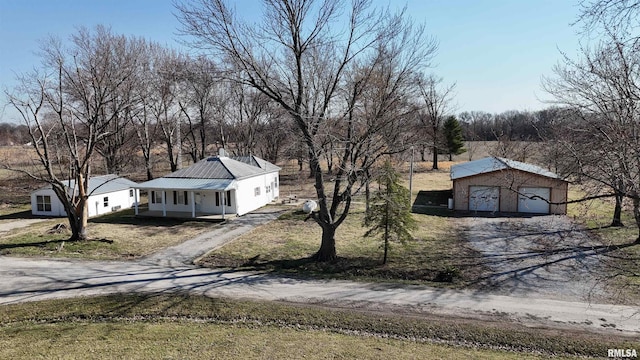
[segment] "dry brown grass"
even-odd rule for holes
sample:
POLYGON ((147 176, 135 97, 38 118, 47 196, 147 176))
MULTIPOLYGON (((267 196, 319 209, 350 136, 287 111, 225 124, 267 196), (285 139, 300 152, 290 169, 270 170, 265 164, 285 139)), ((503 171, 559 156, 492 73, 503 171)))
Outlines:
MULTIPOLYGON (((382 239, 364 236, 367 229, 362 226, 364 215, 364 205, 362 196, 355 198, 349 216, 336 232, 336 249, 340 260, 331 264, 321 264, 310 261, 309 257, 319 248, 321 229, 313 220, 304 221, 306 215, 299 210, 294 210, 282 216, 277 220, 240 237, 233 242, 210 254, 201 263, 213 267, 235 267, 253 269, 266 269, 304 275, 344 278, 359 278, 369 280, 427 282, 442 281, 441 274, 448 272, 453 273, 455 286, 463 286, 474 279, 480 269, 471 265, 474 251, 467 247, 458 235, 454 225, 454 219, 449 217, 413 214, 418 223, 418 229, 413 233, 414 239, 403 244, 392 243, 388 264, 382 265, 382 239)), ((432 189, 451 189, 448 170, 426 171, 420 169, 413 177, 413 197, 421 190, 432 189)), ((308 186, 299 188, 298 194, 313 190, 308 186)))
POLYGON ((141 257, 192 238, 203 232, 220 225, 207 222, 146 218, 138 218, 133 215, 133 210, 127 210, 96 218, 90 219, 88 227, 89 241, 73 242, 64 241, 70 236, 69 230, 51 235, 48 231, 58 224, 68 225, 65 218, 50 219, 5 233, 0 239, 0 254, 6 255, 33 256, 68 257, 92 259, 127 259, 141 257))

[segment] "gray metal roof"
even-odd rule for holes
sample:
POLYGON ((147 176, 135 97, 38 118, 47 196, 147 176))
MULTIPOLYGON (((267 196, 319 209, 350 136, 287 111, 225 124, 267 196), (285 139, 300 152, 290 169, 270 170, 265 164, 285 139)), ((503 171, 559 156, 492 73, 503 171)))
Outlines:
POLYGON ((536 165, 520 162, 504 158, 494 157, 485 158, 460 164, 453 165, 450 170, 451 179, 453 180, 485 173, 488 173, 501 170, 514 169, 547 177, 563 180, 561 177, 554 173, 544 169, 536 165))
MULTIPOLYGON (((89 178, 88 191, 89 195, 97 195, 130 189, 136 187, 137 183, 114 174, 110 174, 108 175, 96 176, 89 178)), ((69 189, 76 189, 76 184, 75 179, 63 181, 63 184, 69 189)), ((48 186, 43 188, 51 188, 51 185, 48 186)))
POLYGON ((274 165, 256 157, 245 157, 240 161, 236 159, 223 156, 213 156, 196 163, 187 168, 179 170, 159 178, 148 181, 137 185, 136 188, 153 189, 194 190, 212 190, 221 191, 238 188, 236 180, 247 178, 281 170, 280 168, 274 165), (262 161, 263 166, 259 166, 262 161))
POLYGON ((264 170, 268 172, 273 172, 281 170, 281 168, 269 162, 254 155, 248 156, 233 156, 229 158, 254 166, 259 167, 264 170))
POLYGON ((209 190, 224 191, 236 188, 236 181, 232 179, 210 179, 188 178, 169 178, 163 177, 144 182, 136 185, 136 188, 151 189, 191 190, 209 190))
MULTIPOLYGON (((256 166, 227 157, 213 156, 196 163, 187 168, 179 170, 164 176, 164 178, 188 178, 211 179, 242 179, 264 174, 265 170, 261 166, 256 166)), ((267 172, 279 171, 281 169, 272 164, 267 170, 267 172)))

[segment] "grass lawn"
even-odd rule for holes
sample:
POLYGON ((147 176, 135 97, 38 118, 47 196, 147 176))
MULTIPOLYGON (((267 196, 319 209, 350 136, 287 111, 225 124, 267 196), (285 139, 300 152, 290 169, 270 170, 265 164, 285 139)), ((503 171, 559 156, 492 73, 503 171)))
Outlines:
POLYGON ((263 359, 286 358, 335 359, 346 358, 371 359, 389 358, 398 359, 458 359, 463 358, 486 359, 537 359, 557 355, 564 359, 573 356, 605 356, 607 348, 639 348, 638 339, 619 336, 612 338, 603 335, 528 328, 494 323, 484 324, 471 320, 444 318, 415 317, 377 313, 295 306, 280 303, 240 301, 181 295, 112 295, 112 296, 57 300, 2 306, 0 310, 0 358, 22 359, 43 358, 129 358, 142 359, 175 358, 263 359))
POLYGON ((136 218, 132 209, 93 218, 89 220, 88 230, 89 240, 81 242, 73 242, 65 241, 70 235, 70 231, 66 230, 61 233, 48 233, 58 223, 68 225, 66 218, 50 219, 5 233, 0 238, 0 255, 35 256, 64 257, 94 259, 121 259, 134 258, 150 254, 163 248, 183 242, 219 224, 201 221, 191 221, 176 219, 136 218))
MULTIPOLYGON (((455 218, 414 214, 419 229, 413 232, 414 239, 403 244, 392 243, 387 264, 382 265, 382 240, 377 237, 362 237, 367 230, 361 226, 364 215, 363 199, 356 198, 348 217, 338 229, 336 235, 336 246, 339 259, 332 263, 317 263, 309 259, 320 246, 321 228, 313 221, 304 221, 306 215, 298 209, 283 215, 277 220, 246 234, 203 258, 200 263, 204 266, 276 271, 294 275, 374 281, 404 281, 414 283, 426 283, 457 287, 463 287, 483 270, 472 260, 476 253, 463 242, 456 232, 454 225, 455 218)), ((414 178, 414 197, 420 189, 435 187, 445 188, 449 186, 448 171, 418 173, 414 178)))

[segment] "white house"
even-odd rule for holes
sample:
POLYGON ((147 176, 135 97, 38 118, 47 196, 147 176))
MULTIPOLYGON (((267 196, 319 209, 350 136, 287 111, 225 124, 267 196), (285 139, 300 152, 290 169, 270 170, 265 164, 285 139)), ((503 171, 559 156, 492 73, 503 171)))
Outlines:
MULTIPOLYGON (((88 191, 89 195, 88 202, 88 213, 89 217, 97 216, 119 210, 133 207, 139 197, 139 190, 133 188, 137 183, 124 178, 111 174, 109 175, 90 177, 88 191)), ((32 215, 56 216, 66 216, 66 212, 61 202, 50 185, 31 192, 31 199, 32 215)), ((68 180, 64 182, 69 193, 77 191, 75 184, 75 180, 68 180)))
POLYGON ((166 217, 175 215, 182 217, 195 217, 203 215, 222 215, 231 214, 242 215, 259 208, 279 197, 279 167, 255 156, 231 157, 221 155, 207 158, 200 161, 187 168, 179 170, 162 177, 139 184, 135 187, 147 191, 149 202, 149 214, 166 217))

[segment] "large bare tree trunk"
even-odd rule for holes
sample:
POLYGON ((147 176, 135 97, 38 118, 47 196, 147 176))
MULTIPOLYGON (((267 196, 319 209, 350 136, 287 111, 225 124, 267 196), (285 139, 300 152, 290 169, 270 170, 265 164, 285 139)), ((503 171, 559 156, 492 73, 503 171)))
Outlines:
POLYGON ((612 227, 623 227, 624 225, 621 219, 622 210, 622 206, 624 194, 618 193, 616 193, 615 198, 615 205, 612 223, 611 224, 612 227))

